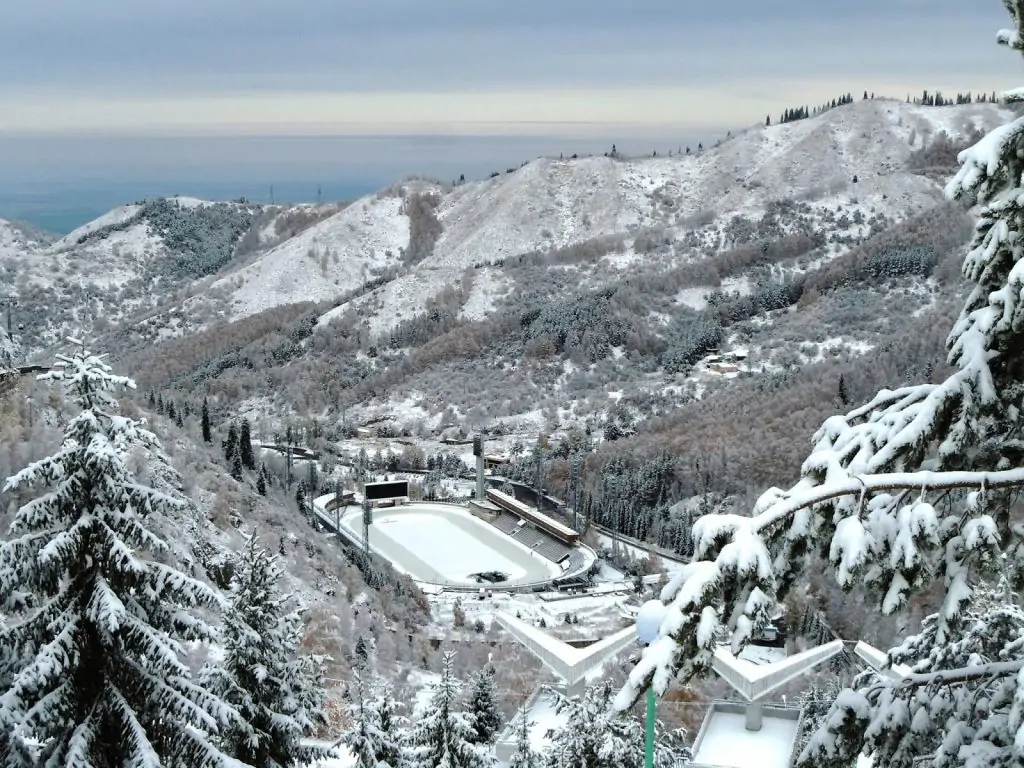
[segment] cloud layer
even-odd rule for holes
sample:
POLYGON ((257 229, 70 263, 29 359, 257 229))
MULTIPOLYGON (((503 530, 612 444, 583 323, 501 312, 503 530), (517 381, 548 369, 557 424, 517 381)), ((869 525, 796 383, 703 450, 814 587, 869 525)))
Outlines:
POLYGON ((290 0, 39 0, 8 5, 0 34, 0 132, 28 135, 43 133, 289 134, 338 133, 579 133, 586 126, 626 124, 660 130, 667 125, 742 125, 784 105, 823 98, 842 90, 877 90, 899 95, 925 87, 950 90, 1015 86, 1013 56, 994 45, 995 31, 1007 21, 998 0, 863 0, 849 5, 806 0, 702 2, 671 0, 518 0, 513 4, 470 0, 290 0))

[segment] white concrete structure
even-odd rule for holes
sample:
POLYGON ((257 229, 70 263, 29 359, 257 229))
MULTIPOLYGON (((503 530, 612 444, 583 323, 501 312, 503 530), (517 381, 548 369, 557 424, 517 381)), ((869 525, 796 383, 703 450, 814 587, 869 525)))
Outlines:
POLYGON ((792 764, 801 713, 799 708, 765 704, 765 698, 783 686, 844 651, 846 645, 841 639, 776 661, 761 664, 734 656, 726 645, 716 649, 712 669, 741 696, 745 703, 715 701, 705 718, 694 742, 692 766, 696 768, 788 768, 792 764))
POLYGON ((596 670, 604 662, 624 649, 637 644, 634 626, 630 626, 598 642, 584 648, 576 648, 550 635, 538 628, 504 612, 496 612, 495 617, 508 632, 565 683, 568 695, 573 696, 582 693, 588 675, 596 670))
MULTIPOLYGON (((585 648, 576 648, 548 634, 543 630, 504 612, 496 612, 494 617, 505 629, 564 683, 564 693, 568 696, 579 696, 584 692, 587 679, 599 670, 602 664, 626 648, 637 645, 636 628, 631 625, 585 648)), ((532 724, 529 738, 535 750, 540 751, 546 746, 549 731, 562 725, 564 721, 554 710, 556 695, 553 690, 556 686, 541 685, 535 690, 497 738, 495 745, 495 753, 499 761, 507 762, 515 750, 517 742, 516 727, 524 717, 532 724)))

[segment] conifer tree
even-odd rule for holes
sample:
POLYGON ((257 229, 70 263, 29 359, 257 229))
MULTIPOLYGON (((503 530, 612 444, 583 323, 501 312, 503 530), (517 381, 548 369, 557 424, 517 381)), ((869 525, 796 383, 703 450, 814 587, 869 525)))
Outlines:
POLYGON ((310 518, 310 511, 305 488, 305 483, 300 481, 301 482, 297 485, 295 497, 297 508, 300 514, 307 518, 310 518))
POLYGON ((378 746, 378 756, 380 760, 393 768, 400 768, 403 752, 403 730, 406 721, 396 713, 396 703, 392 686, 385 679, 379 683, 373 707, 380 735, 380 740, 378 746))
POLYGON ((251 428, 249 420, 246 417, 241 423, 239 438, 239 452, 242 465, 247 469, 251 470, 255 470, 255 461, 251 438, 251 428))
POLYGON ((208 401, 206 397, 204 397, 201 415, 201 421, 202 437, 205 443, 209 443, 212 441, 211 430, 211 425, 209 411, 208 401))
POLYGON ((516 722, 516 749, 509 762, 509 768, 541 768, 543 763, 540 755, 533 750, 530 739, 530 729, 536 724, 523 716, 519 716, 516 722))
POLYGON ((240 482, 243 478, 242 461, 240 453, 235 453, 235 454, 232 460, 231 471, 231 475, 235 480, 240 482))
POLYGON ((494 758, 489 748, 473 743, 475 732, 472 714, 456 710, 459 697, 459 684, 453 673, 454 654, 448 651, 444 656, 441 678, 425 711, 410 732, 406 766, 413 768, 493 768, 494 758))
POLYGON ((474 675, 471 682, 469 694, 469 711, 473 715, 475 734, 474 742, 480 744, 490 744, 502 726, 502 722, 495 699, 495 668, 488 664, 486 668, 474 675))
POLYGON ((202 683, 213 693, 233 706, 241 717, 223 732, 221 740, 224 749, 237 759, 256 768, 286 768, 305 764, 329 755, 329 750, 302 744, 302 737, 310 734, 318 724, 326 722, 321 709, 324 688, 323 657, 298 655, 303 624, 299 610, 288 608, 292 598, 279 590, 282 573, 276 558, 260 546, 254 533, 237 557, 223 629, 224 659, 206 665, 201 674, 202 683))
POLYGON ((0 753, 9 765, 88 766, 92 768, 171 765, 216 766, 230 761, 206 736, 236 719, 238 714, 222 700, 194 683, 183 659, 185 642, 211 642, 213 631, 193 610, 219 608, 217 593, 166 562, 167 545, 153 526, 153 517, 179 515, 187 503, 178 496, 142 484, 132 476, 125 459, 133 446, 142 446, 173 477, 156 437, 134 420, 117 414, 114 390, 135 387, 130 379, 112 374, 110 366, 72 339, 79 348, 72 356, 58 355, 53 369, 38 379, 61 383, 80 411, 67 424, 62 445, 56 454, 33 463, 7 480, 3 492, 42 491, 15 513, 8 540, 0 545, 0 608, 8 616, 0 625, 0 734, 0 753))
MULTIPOLYGON (((388 722, 389 730, 385 731, 381 718, 381 709, 374 699, 369 673, 364 669, 355 669, 353 673, 353 680, 349 687, 351 695, 348 711, 351 728, 343 734, 339 743, 344 744, 355 758, 355 765, 359 768, 377 768, 382 762, 394 768, 399 768, 401 753, 393 734, 393 723, 388 722)), ((390 703, 385 710, 388 717, 392 717, 390 703)))
MULTIPOLYGON (((612 688, 609 682, 588 688, 582 697, 567 697, 559 695, 556 711, 566 717, 565 724, 554 732, 551 744, 545 754, 545 763, 548 768, 643 768, 646 749, 646 735, 644 727, 637 719, 627 714, 614 712, 611 707, 612 688)), ((679 746, 681 731, 665 734, 658 729, 655 736, 655 767, 660 768, 672 768, 688 753, 679 746)))
POLYGON ((238 432, 235 424, 233 422, 229 427, 228 433, 226 438, 222 445, 224 451, 225 461, 230 465, 233 460, 235 455, 238 451, 238 432))
MULTIPOLYGON (((959 155, 961 169, 946 189, 947 196, 981 208, 962 273, 974 285, 946 341, 951 374, 943 381, 882 390, 867 403, 827 420, 813 438, 813 452, 802 465, 800 480, 788 490, 770 488, 757 502, 753 515, 708 515, 694 524, 695 554, 684 576, 661 593, 669 605, 664 634, 647 649, 615 704, 627 708, 651 683, 662 692, 670 679, 685 681, 709 670, 718 638, 726 635, 737 653, 802 574, 812 551, 827 556, 840 588, 863 588, 883 615, 903 610, 912 596, 941 585, 940 607, 920 634, 889 653, 891 661, 910 660, 914 669, 870 681, 863 679, 839 695, 824 730, 819 730, 804 757, 807 764, 840 767, 863 752, 878 766, 909 768, 912 752, 946 768, 1024 764, 1024 642, 1006 640, 982 653, 963 653, 967 646, 981 643, 970 608, 985 585, 1002 576, 1016 590, 1024 581, 1024 526, 1012 514, 1024 481, 1024 442, 1021 438, 1024 330, 1024 250, 1024 117, 1017 116, 959 155)), ((1004 0, 1014 27, 998 34, 998 42, 1024 54, 1024 0, 1004 0)), ((1008 102, 1024 102, 1024 90, 1006 93, 1008 102)))
POLYGON ((256 485, 257 492, 262 496, 266 497, 267 493, 266 479, 264 467, 261 465, 258 475, 256 485))

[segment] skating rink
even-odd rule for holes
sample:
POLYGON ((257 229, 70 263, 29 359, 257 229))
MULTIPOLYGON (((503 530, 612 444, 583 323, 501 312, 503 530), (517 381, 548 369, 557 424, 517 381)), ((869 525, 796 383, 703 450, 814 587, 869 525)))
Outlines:
MULTIPOLYGON (((370 549, 392 563, 396 569, 407 574, 416 581, 444 586, 493 586, 484 582, 478 583, 470 575, 488 571, 500 571, 508 575, 508 580, 493 585, 496 589, 551 580, 562 573, 557 565, 473 515, 467 509, 451 505, 424 503, 414 503, 408 505, 374 510, 372 523, 369 529, 370 549)), ((341 525, 361 541, 362 535, 362 511, 351 506, 341 519, 341 525)))

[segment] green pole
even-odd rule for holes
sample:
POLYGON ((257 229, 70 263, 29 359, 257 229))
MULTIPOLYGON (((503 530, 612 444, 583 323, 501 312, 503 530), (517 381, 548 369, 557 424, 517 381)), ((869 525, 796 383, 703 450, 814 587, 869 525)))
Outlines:
POLYGON ((653 685, 647 690, 646 724, 646 743, 645 768, 654 768, 654 746, 655 726, 656 700, 653 685))

